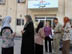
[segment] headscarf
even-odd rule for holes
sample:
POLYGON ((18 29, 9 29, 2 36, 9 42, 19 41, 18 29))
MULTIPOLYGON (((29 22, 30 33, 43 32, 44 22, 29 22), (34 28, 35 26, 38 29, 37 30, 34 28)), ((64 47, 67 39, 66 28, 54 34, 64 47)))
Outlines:
POLYGON ((40 22, 37 27, 36 29, 36 33, 38 33, 39 29, 43 27, 44 25, 44 21, 40 21, 40 22))
POLYGON ((64 17, 64 26, 62 27, 65 27, 66 23, 70 21, 71 20, 67 17, 64 17))
POLYGON ((9 16, 7 16, 3 19, 2 24, 2 28, 6 27, 10 27, 10 25, 11 17, 9 16))
POLYGON ((27 18, 27 23, 32 21, 32 17, 29 15, 25 15, 26 20, 27 18))
POLYGON ((34 21, 32 21, 32 17, 29 15, 25 15, 25 17, 27 20, 25 25, 24 28, 26 28, 29 23, 34 21))

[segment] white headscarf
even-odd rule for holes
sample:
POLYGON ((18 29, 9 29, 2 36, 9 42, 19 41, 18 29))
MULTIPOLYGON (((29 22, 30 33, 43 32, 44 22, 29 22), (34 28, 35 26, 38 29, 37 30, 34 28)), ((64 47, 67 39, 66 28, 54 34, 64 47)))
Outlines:
POLYGON ((6 27, 10 27, 10 25, 11 17, 9 16, 7 16, 3 19, 2 24, 2 28, 6 27))

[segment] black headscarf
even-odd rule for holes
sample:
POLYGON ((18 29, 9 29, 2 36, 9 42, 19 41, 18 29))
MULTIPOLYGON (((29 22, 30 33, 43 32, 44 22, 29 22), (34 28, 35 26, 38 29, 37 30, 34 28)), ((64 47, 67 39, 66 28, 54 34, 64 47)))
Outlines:
POLYGON ((36 30, 36 33, 38 33, 39 29, 43 27, 44 25, 44 21, 40 21, 40 24, 39 22, 38 26, 36 30))

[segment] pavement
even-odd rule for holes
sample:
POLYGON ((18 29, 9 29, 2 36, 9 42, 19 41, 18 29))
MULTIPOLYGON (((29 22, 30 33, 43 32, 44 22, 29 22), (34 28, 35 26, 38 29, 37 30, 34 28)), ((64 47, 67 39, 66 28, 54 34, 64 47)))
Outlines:
MULTIPOLYGON (((14 50, 14 54, 20 54, 21 48, 21 38, 15 38, 14 42, 15 42, 14 50)), ((1 54, 1 49, 2 39, 0 37, 0 54, 1 54)), ((44 49, 44 54, 49 54, 51 53, 46 53, 45 50, 45 46, 44 48, 43 51, 44 49)), ((72 47, 70 50, 70 54, 72 54, 72 47)), ((59 54, 62 54, 60 50, 59 54)), ((52 52, 51 54, 53 54, 52 52)))

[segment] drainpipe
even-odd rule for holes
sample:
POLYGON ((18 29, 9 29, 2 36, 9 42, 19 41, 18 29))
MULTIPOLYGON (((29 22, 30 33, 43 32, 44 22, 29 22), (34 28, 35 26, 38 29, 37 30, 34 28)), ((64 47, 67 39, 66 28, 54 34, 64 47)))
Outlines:
POLYGON ((28 13, 28 0, 26 0, 26 16, 28 13))

